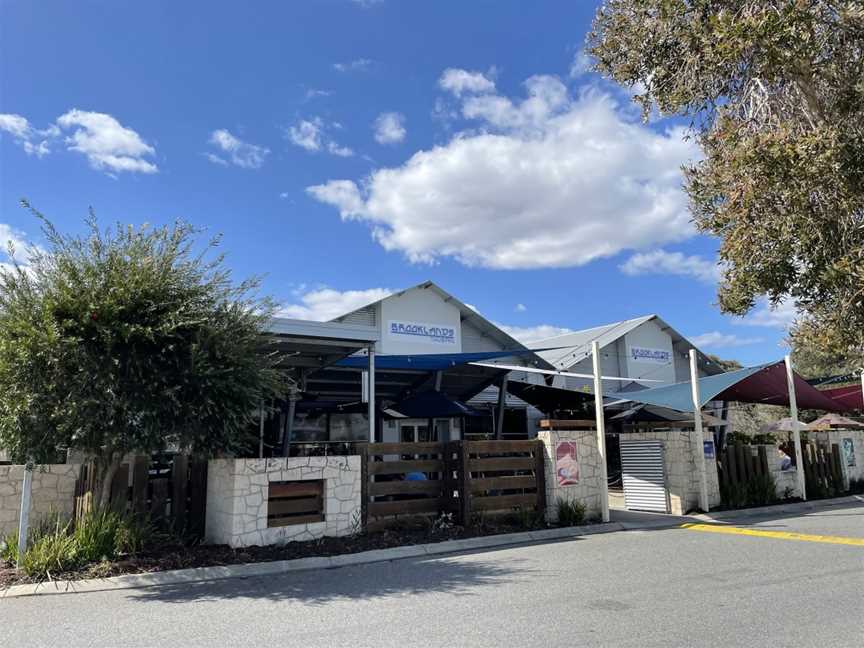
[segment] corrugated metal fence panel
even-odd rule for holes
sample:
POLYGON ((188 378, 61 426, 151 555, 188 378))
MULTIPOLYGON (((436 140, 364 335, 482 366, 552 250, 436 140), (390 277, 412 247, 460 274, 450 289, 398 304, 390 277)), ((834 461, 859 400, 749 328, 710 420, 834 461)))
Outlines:
POLYGON ((620 449, 625 499, 626 509, 669 513, 669 504, 665 476, 663 444, 659 441, 629 441, 621 440, 620 449))

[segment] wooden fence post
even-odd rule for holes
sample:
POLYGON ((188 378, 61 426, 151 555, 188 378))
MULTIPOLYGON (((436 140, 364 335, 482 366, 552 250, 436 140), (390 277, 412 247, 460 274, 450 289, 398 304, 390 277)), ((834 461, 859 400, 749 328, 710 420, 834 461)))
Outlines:
POLYGON ((140 519, 146 515, 147 501, 149 458, 144 456, 135 456, 132 468, 132 504, 131 509, 133 514, 140 519))
POLYGON ((173 526, 175 533, 182 534, 185 528, 187 516, 187 496, 188 474, 188 455, 184 454, 175 454, 172 466, 172 496, 171 513, 173 526))
POLYGON ((770 472, 767 455, 767 449, 765 445, 760 445, 757 450, 758 454, 758 458, 761 469, 762 474, 766 476, 770 475, 770 472))
POLYGON ((840 448, 838 444, 831 444, 831 464, 835 487, 840 491, 845 491, 845 485, 843 482, 840 448))
POLYGON ((368 523, 369 486, 370 473, 369 475, 369 443, 358 443, 360 456, 361 468, 361 523, 363 531, 366 531, 368 523))
POLYGON ((458 442, 458 470, 457 479, 460 507, 460 514, 461 522, 464 527, 468 527, 472 526, 471 513, 470 456, 469 451, 469 441, 462 440, 458 442))
POLYGON ((537 492, 537 510, 545 515, 547 505, 546 496, 545 469, 545 447, 543 442, 538 440, 534 451, 535 461, 535 476, 537 492))
POLYGON ((207 478, 208 460, 197 458, 190 460, 188 495, 187 527, 189 534, 203 539, 206 529, 207 478))
POLYGON ((121 515, 125 514, 129 495, 129 464, 125 463, 120 465, 114 475, 110 488, 110 509, 115 512, 121 515))

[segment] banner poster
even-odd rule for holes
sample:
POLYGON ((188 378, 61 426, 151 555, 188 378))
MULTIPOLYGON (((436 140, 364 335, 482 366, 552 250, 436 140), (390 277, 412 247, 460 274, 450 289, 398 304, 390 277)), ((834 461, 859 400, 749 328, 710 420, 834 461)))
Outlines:
POLYGON ((577 453, 576 444, 572 442, 567 441, 558 443, 556 447, 556 475, 559 486, 578 484, 579 480, 579 468, 577 458, 577 453))

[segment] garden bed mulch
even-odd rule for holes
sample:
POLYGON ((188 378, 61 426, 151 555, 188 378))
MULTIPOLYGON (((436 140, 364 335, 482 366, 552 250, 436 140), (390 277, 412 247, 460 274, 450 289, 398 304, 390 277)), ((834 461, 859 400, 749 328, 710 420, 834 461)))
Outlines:
MULTIPOLYGON (((503 522, 473 527, 452 526, 443 528, 393 528, 361 535, 341 537, 327 537, 312 541, 288 543, 284 545, 233 549, 225 545, 185 545, 179 542, 165 543, 120 560, 94 563, 76 570, 51 574, 51 580, 63 581, 157 572, 178 569, 276 561, 310 557, 342 555, 395 547, 534 530, 544 527, 503 522)), ((28 577, 7 563, 0 562, 0 590, 15 585, 39 582, 46 580, 28 577)))

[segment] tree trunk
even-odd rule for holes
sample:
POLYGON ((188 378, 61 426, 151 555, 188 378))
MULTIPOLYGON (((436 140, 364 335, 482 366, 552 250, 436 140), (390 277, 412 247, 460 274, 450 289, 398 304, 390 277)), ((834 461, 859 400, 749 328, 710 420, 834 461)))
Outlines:
POLYGON ((111 487, 114 477, 122 462, 123 453, 115 450, 107 450, 104 456, 98 459, 95 463, 97 474, 96 484, 94 488, 93 497, 93 505, 96 510, 103 510, 107 509, 110 503, 111 491, 111 487))

